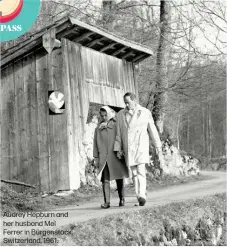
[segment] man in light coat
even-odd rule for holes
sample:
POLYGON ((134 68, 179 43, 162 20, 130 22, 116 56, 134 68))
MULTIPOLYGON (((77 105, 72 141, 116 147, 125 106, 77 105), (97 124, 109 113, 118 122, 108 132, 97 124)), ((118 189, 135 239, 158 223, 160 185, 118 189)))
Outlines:
POLYGON ((140 206, 144 206, 146 202, 146 171, 145 164, 149 162, 149 134, 156 148, 156 151, 159 157, 161 169, 164 167, 164 159, 162 153, 162 144, 160 138, 150 111, 136 103, 136 96, 132 93, 129 92, 124 95, 124 100, 126 108, 120 111, 117 115, 117 129, 116 140, 114 146, 114 151, 117 151, 117 155, 120 160, 124 154, 127 165, 129 169, 134 182, 135 190, 137 197, 140 206))

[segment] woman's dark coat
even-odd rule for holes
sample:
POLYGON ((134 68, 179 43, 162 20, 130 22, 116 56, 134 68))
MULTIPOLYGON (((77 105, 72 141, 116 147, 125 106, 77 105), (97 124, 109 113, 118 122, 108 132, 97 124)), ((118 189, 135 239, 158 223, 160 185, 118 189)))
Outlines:
POLYGON ((125 160, 119 160, 116 155, 116 152, 113 151, 114 147, 114 144, 116 136, 116 123, 115 119, 111 119, 108 123, 107 127, 105 128, 100 129, 99 126, 96 129, 94 135, 94 141, 93 156, 98 159, 98 178, 101 179, 101 175, 104 168, 107 162, 107 164, 109 169, 110 179, 111 180, 113 180, 125 178, 129 177, 129 174, 128 169, 124 161, 125 160))

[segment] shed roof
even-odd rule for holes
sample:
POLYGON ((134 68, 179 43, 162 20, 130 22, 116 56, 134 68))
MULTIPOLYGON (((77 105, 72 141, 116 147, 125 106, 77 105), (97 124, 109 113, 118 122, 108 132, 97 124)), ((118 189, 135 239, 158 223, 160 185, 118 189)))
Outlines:
POLYGON ((71 16, 67 16, 45 27, 39 31, 35 33, 25 40, 14 46, 2 52, 1 57, 1 66, 3 66, 15 59, 30 52, 35 49, 42 47, 42 35, 52 28, 55 28, 56 32, 56 37, 59 41, 62 38, 66 38, 70 40, 103 53, 122 59, 136 63, 137 63, 154 54, 150 48, 128 40, 99 27, 96 27, 82 22, 71 16))

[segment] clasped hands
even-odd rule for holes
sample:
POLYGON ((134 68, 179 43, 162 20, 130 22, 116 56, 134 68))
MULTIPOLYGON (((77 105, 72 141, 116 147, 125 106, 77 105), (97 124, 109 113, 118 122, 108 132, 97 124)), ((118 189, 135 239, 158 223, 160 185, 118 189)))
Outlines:
MULTIPOLYGON (((122 159, 122 158, 124 155, 123 151, 117 151, 117 157, 118 159, 122 159)), ((94 166, 98 167, 96 166, 100 165, 98 164, 99 162, 99 158, 95 157, 97 158, 94 158, 94 166)))
POLYGON ((123 155, 124 155, 123 152, 124 151, 117 151, 117 157, 118 159, 122 159, 123 155))

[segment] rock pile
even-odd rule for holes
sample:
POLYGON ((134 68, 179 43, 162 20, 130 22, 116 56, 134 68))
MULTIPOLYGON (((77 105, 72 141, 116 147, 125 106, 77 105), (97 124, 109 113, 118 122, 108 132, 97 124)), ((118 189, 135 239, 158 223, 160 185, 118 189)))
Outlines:
POLYGON ((189 176, 190 175, 197 175, 199 172, 199 160, 189 155, 181 153, 176 147, 172 145, 168 139, 163 143, 163 153, 165 158, 165 162, 167 167, 166 172, 167 170, 169 174, 178 176, 179 175, 189 176))
POLYGON ((167 174, 177 176, 184 175, 182 176, 198 175, 200 170, 199 167, 199 160, 196 159, 191 156, 179 151, 176 147, 172 145, 168 139, 163 143, 162 148, 165 160, 165 166, 163 170, 160 167, 160 165, 157 157, 154 151, 151 150, 150 161, 150 162, 147 168, 150 177, 158 178, 161 174, 162 175, 164 169, 164 173, 167 174))
POLYGON ((83 137, 82 144, 80 150, 80 161, 81 159, 80 166, 80 171, 81 183, 84 184, 88 184, 92 186, 98 186, 99 182, 96 177, 97 172, 97 168, 94 166, 93 153, 93 144, 95 128, 96 128, 98 123, 98 119, 96 115, 92 118, 91 122, 86 125, 86 129, 83 137))

